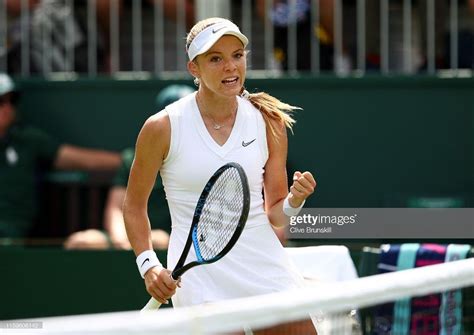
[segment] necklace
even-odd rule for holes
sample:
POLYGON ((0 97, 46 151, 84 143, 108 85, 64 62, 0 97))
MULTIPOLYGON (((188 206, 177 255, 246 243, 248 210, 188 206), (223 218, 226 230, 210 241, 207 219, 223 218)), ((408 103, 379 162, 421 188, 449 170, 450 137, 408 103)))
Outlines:
POLYGON ((205 114, 205 116, 207 116, 210 120, 211 118, 211 120, 213 124, 213 129, 218 130, 220 130, 224 125, 225 124, 220 124, 216 123, 214 119, 209 115, 205 114))
MULTIPOLYGON (((206 113, 202 112, 203 116, 205 116, 209 118, 212 122, 213 123, 212 128, 215 130, 219 130, 225 126, 225 123, 220 124, 215 121, 213 117, 206 113)), ((205 110, 204 105, 201 100, 198 94, 196 96, 199 103, 204 111, 205 110)), ((234 114, 231 114, 231 118, 232 116, 234 114)), ((223 122, 227 122, 227 120, 226 120, 223 122)))

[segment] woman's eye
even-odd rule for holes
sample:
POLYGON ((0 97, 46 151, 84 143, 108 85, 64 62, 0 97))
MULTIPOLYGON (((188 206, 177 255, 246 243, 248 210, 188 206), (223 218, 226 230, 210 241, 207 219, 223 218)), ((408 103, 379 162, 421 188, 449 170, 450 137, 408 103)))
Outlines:
POLYGON ((241 53, 237 53, 236 55, 235 53, 235 58, 239 59, 244 56, 243 55, 242 53, 241 53))
POLYGON ((212 62, 216 62, 220 61, 220 57, 214 56, 212 57, 211 57, 210 61, 212 62))

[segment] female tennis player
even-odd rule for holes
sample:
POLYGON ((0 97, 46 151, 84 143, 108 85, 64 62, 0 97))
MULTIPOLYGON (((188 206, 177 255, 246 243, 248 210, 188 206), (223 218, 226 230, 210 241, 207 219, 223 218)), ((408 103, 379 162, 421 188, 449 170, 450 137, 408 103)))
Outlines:
POLYGON ((286 171, 287 143, 286 128, 291 128, 294 121, 288 113, 295 108, 265 93, 249 94, 244 88, 246 73, 246 48, 248 40, 234 23, 222 18, 212 18, 198 22, 187 35, 186 48, 189 59, 187 67, 198 87, 197 91, 173 103, 146 121, 138 137, 134 162, 131 171, 124 204, 124 215, 128 237, 137 257, 137 264, 142 275, 148 292, 162 304, 172 298, 174 306, 185 306, 287 290, 300 286, 302 279, 293 266, 270 225, 281 226, 287 224, 289 215, 296 215, 303 205, 306 198, 314 192, 316 183, 310 172, 295 172, 292 185, 288 194, 286 171), (228 162, 237 162, 244 168, 250 187, 250 210, 245 228, 236 244, 228 254, 216 263, 197 267, 187 271, 177 283, 169 275, 176 264, 187 239, 197 201, 207 180, 219 167, 228 162), (161 174, 172 219, 172 227, 168 255, 167 269, 163 268, 152 249, 149 220, 147 216, 147 201, 157 173, 161 174))

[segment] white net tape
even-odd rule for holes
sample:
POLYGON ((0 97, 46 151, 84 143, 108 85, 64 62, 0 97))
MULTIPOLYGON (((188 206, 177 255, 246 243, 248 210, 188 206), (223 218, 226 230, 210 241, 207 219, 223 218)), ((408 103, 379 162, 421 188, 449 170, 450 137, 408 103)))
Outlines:
POLYGON ((193 307, 160 310, 156 312, 141 314, 137 312, 125 312, 90 315, 22 320, 26 321, 42 321, 43 329, 37 330, 37 334, 117 334, 211 334, 234 331, 241 331, 245 328, 257 329, 273 325, 307 318, 310 313, 317 319, 319 335, 335 333, 327 329, 327 323, 342 323, 339 333, 351 335, 350 324, 344 321, 347 317, 347 312, 364 307, 371 306, 410 296, 420 296, 433 293, 442 292, 474 285, 474 259, 469 259, 367 277, 349 281, 314 285, 296 290, 193 307), (338 315, 343 315, 343 319, 334 319, 338 315))

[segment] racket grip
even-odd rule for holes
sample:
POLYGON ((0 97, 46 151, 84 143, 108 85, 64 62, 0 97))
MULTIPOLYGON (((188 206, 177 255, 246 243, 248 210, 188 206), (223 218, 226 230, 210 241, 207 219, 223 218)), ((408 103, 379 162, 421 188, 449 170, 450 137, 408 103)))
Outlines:
POLYGON ((155 311, 159 309, 161 305, 161 303, 157 301, 157 300, 152 297, 148 302, 141 310, 141 312, 150 312, 155 311))
MULTIPOLYGON (((162 304, 152 297, 151 297, 147 304, 141 309, 142 314, 144 312, 157 311, 160 307, 162 304)), ((173 273, 169 275, 173 280, 179 284, 180 276, 179 278, 179 275, 177 279, 174 278, 173 273)))

